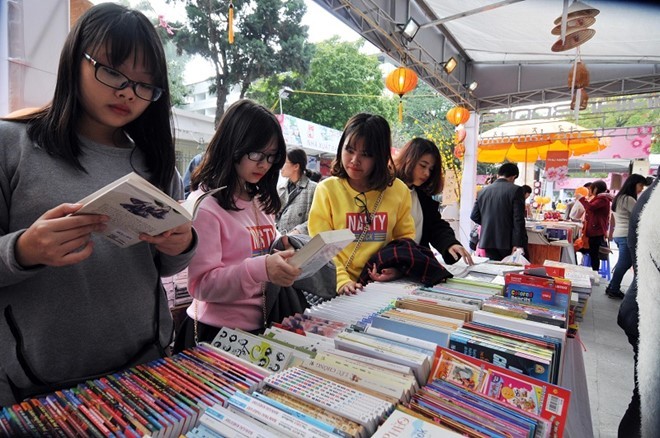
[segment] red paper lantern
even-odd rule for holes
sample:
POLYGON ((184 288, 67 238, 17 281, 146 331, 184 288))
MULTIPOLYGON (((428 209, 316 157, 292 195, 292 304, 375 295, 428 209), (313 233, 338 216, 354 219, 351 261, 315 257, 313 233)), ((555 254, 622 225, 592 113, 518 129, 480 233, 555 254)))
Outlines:
POLYGON ((463 158, 465 153, 465 147, 463 143, 458 143, 454 148, 454 156, 459 159, 459 160, 463 158))
POLYGON ((581 165, 581 169, 586 172, 590 170, 591 166, 589 163, 584 163, 581 165))
POLYGON ((446 115, 447 120, 455 126, 465 124, 469 120, 470 116, 470 111, 466 108, 458 106, 449 110, 446 115))
POLYGON ((416 88, 418 80, 416 73, 411 69, 404 67, 399 67, 391 72, 387 77, 385 83, 387 88, 392 92, 400 96, 399 107, 399 121, 401 122, 403 118, 403 106, 402 99, 403 95, 411 91, 416 88))

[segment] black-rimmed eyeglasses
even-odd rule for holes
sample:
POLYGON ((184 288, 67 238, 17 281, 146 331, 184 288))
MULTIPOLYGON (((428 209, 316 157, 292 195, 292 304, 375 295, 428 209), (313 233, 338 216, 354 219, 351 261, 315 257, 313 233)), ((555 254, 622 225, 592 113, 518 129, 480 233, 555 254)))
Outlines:
POLYGON ((353 198, 356 206, 360 209, 360 214, 363 214, 365 218, 365 221, 369 221, 370 215, 370 213, 368 209, 367 200, 366 194, 363 192, 361 192, 353 198))
POLYGON ((261 162, 265 160, 269 163, 272 164, 276 162, 279 158, 280 155, 276 153, 277 154, 266 154, 262 152, 251 152, 247 154, 246 154, 249 160, 257 162, 261 162))
POLYGON ((121 90, 131 86, 136 96, 143 100, 152 101, 156 101, 163 95, 163 89, 146 83, 133 81, 124 74, 97 61, 88 54, 84 52, 84 57, 92 64, 95 69, 95 77, 98 81, 107 86, 117 90, 121 90))

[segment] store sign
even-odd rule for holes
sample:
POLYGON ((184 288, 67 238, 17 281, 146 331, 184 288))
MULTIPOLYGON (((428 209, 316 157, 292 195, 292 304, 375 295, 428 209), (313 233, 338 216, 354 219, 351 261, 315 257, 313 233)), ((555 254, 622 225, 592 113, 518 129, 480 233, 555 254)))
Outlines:
POLYGON ((342 132, 337 130, 284 114, 280 114, 276 116, 281 125, 285 142, 289 148, 302 148, 308 150, 313 150, 319 153, 324 153, 335 154, 341 137, 342 132))
POLYGON ((564 151, 548 151, 546 159, 546 164, 544 177, 548 181, 557 182, 562 181, 568 178, 568 168, 569 150, 564 151))

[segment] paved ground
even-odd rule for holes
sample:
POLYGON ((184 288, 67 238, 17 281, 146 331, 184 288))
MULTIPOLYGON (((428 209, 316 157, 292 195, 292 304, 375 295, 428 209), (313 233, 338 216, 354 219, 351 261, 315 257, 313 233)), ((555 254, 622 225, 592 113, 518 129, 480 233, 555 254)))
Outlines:
MULTIPOLYGON (((603 280, 600 285, 595 287, 589 300, 585 317, 580 327, 581 339, 585 346, 584 359, 588 385, 594 437, 606 438, 617 437, 618 425, 630 401, 633 385, 633 351, 625 335, 616 322, 618 310, 621 300, 615 300, 607 297, 604 292, 608 280, 603 280)), ((632 279, 632 271, 629 271, 623 279, 621 290, 625 292, 632 279)), ((610 260, 612 268, 616 265, 617 252, 615 251, 610 260)))

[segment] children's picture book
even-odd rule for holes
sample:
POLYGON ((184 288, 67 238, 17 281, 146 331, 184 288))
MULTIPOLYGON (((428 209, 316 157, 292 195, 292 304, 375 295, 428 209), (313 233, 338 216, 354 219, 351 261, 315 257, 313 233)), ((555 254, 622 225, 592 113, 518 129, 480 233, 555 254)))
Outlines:
POLYGON ((223 187, 203 192, 194 193, 183 203, 178 202, 136 173, 133 172, 116 180, 79 201, 84 206, 73 215, 92 214, 100 214, 109 216, 110 220, 102 234, 107 238, 120 247, 128 247, 140 242, 139 235, 143 233, 154 236, 193 220, 203 199, 223 189, 223 187))
POLYGON ((353 232, 348 229, 339 229, 321 232, 313 237, 310 241, 301 248, 289 259, 289 263, 297 267, 301 268, 302 272, 298 279, 306 278, 318 271, 334 257, 345 247, 355 239, 353 232))
POLYGON ((422 419, 422 417, 415 416, 397 409, 388 418, 376 431, 373 437, 378 438, 398 437, 403 438, 432 437, 458 438, 464 436, 433 423, 431 419, 422 419))
POLYGON ((552 422, 552 428, 551 437, 556 438, 562 438, 568 414, 568 408, 571 393, 567 389, 507 369, 442 347, 438 347, 432 370, 429 377, 429 382, 441 380, 480 394, 523 412, 531 414, 552 422), (456 378, 457 373, 471 377, 466 379, 456 378))
POLYGON ((224 351, 248 361, 258 366, 274 372, 280 371, 288 366, 293 354, 292 349, 268 340, 267 338, 257 336, 239 329, 231 329, 223 327, 212 341, 211 345, 224 351))
POLYGON ((570 301, 571 289, 571 284, 569 280, 558 278, 545 278, 531 275, 516 273, 507 273, 505 276, 505 287, 503 295, 504 297, 534 304, 549 305, 559 307, 568 311, 570 301))

